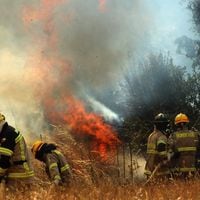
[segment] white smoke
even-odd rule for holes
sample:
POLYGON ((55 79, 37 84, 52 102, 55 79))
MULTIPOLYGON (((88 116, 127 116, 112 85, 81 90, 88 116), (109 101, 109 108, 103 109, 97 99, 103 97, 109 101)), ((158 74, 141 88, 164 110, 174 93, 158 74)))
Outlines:
POLYGON ((146 0, 127 0, 123 1, 119 0, 115 0, 107 1, 105 13, 99 12, 98 7, 98 1, 90 0, 85 1, 79 0, 72 0, 67 5, 60 8, 60 14, 57 18, 57 26, 59 30, 60 45, 59 45, 62 55, 69 57, 74 69, 74 79, 80 81, 87 87, 92 87, 100 90, 108 85, 113 86, 120 79, 121 69, 127 65, 127 61, 137 55, 142 48, 144 50, 143 46, 149 36, 148 31, 150 24, 152 24, 151 17, 146 5, 146 0), (70 19, 64 27, 60 20, 61 16, 67 13, 70 15, 70 19), (132 57, 128 57, 130 53, 132 57))
POLYGON ((21 130, 27 134, 39 134, 43 130, 44 122, 43 116, 38 103, 34 96, 33 89, 32 91, 31 86, 27 81, 25 77, 25 71, 24 67, 25 59, 22 54, 21 57, 17 56, 12 52, 8 50, 0 50, 0 67, 1 71, 0 86, 1 84, 0 91, 0 111, 6 116, 6 120, 17 129, 21 130))
POLYGON ((97 113, 105 119, 106 121, 111 122, 121 122, 122 120, 117 113, 116 113, 110 109, 100 102, 94 99, 93 97, 87 96, 87 99, 89 103, 92 108, 93 112, 97 113))

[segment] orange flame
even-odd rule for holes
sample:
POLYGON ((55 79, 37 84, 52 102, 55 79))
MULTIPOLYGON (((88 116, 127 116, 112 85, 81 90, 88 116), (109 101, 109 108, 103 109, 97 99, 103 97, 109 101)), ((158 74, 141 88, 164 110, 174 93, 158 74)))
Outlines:
MULTIPOLYGON (((97 146, 96 148, 103 160, 108 160, 108 150, 115 153, 116 146, 119 142, 115 132, 112 127, 105 123, 101 117, 96 115, 97 114, 87 112, 82 102, 74 97, 69 89, 68 84, 70 80, 70 76, 73 76, 72 72, 72 68, 68 60, 60 56, 57 45, 59 39, 54 20, 54 16, 55 8, 65 1, 63 0, 41 0, 39 7, 25 7, 23 11, 23 20, 28 33, 30 32, 32 35, 33 42, 36 46, 36 51, 32 53, 27 60, 27 64, 29 67, 28 73, 32 75, 28 76, 36 87, 36 93, 41 101, 41 103, 46 119, 52 123, 59 123, 68 124, 73 131, 73 133, 77 133, 86 136, 86 135, 91 136, 93 141, 97 146), (38 23, 43 33, 41 38, 41 31, 37 35, 37 31, 32 31, 35 23, 38 23)), ((100 5, 103 9, 106 2, 102 0, 100 5)))
POLYGON ((116 133, 111 126, 105 123, 101 117, 93 113, 90 113, 86 111, 84 106, 82 102, 78 100, 71 96, 68 96, 62 99, 59 99, 59 102, 52 99, 48 99, 44 102, 46 113, 49 119, 54 122, 63 122, 69 125, 72 130, 75 134, 86 136, 91 136, 91 140, 93 141, 93 150, 98 152, 103 160, 108 160, 108 150, 112 154, 116 152, 116 147, 120 142, 117 137, 116 133), (61 104, 67 106, 62 108, 62 112, 56 109, 56 104, 61 104))

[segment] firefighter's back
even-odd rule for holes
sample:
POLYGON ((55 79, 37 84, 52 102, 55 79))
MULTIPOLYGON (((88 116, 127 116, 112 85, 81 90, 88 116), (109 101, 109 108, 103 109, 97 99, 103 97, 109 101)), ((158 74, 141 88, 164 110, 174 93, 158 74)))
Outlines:
POLYGON ((174 137, 175 141, 174 143, 175 145, 176 159, 176 163, 175 167, 177 171, 183 173, 188 172, 192 172, 196 171, 196 155, 198 144, 198 136, 196 132, 188 130, 179 130, 174 133, 174 137))

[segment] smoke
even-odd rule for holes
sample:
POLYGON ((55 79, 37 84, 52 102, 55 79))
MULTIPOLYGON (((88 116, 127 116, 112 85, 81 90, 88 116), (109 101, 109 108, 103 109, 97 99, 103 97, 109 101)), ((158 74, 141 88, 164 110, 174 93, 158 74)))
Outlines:
MULTIPOLYGON (((92 86, 98 88, 107 85, 107 83, 112 83, 118 79, 120 75, 119 70, 127 64, 128 54, 129 52, 136 53, 144 42, 144 40, 148 35, 149 24, 152 23, 149 11, 144 0, 129 0, 123 1, 117 0, 107 1, 89 0, 85 2, 78 0, 69 1, 65 0, 62 4, 57 6, 54 11, 52 21, 56 24, 56 28, 58 33, 59 43, 58 47, 62 56, 68 59, 72 62, 74 72, 74 76, 73 80, 78 80, 87 85, 88 88, 92 83, 92 86), (98 10, 103 7, 104 11, 103 13, 98 10)), ((11 3, 9 0, 2 0, 0 3, 0 10, 2 14, 0 21, 1 25, 8 33, 7 37, 13 41, 4 42, 5 46, 17 47, 18 50, 22 51, 35 48, 30 42, 33 35, 40 35, 41 39, 45 34, 49 34, 41 31, 41 24, 34 17, 34 12, 32 15, 32 28, 27 31, 23 23, 22 16, 23 11, 26 6, 32 6, 33 10, 36 7, 41 7, 41 1, 30 1, 20 0, 11 3)))
POLYGON ((24 58, 17 57, 16 55, 11 52, 7 50, 0 50, 0 64, 1 74, 0 85, 1 83, 0 92, 0 111, 6 116, 6 120, 12 125, 21 131, 26 133, 26 135, 38 133, 42 131, 44 124, 43 115, 40 109, 39 102, 35 99, 33 90, 31 90, 31 86, 25 79, 24 58))
MULTIPOLYGON (((120 73, 122 68, 127 65, 127 60, 134 57, 128 58, 128 54, 136 55, 141 48, 148 31, 150 20, 150 15, 145 5, 145 1, 138 0, 132 1, 127 0, 123 2, 119 0, 109 1, 100 1, 100 5, 105 7, 105 12, 99 12, 98 1, 90 0, 83 3, 81 0, 75 0, 70 2, 64 7, 60 8, 59 13, 66 13, 66 10, 69 11, 69 20, 64 26, 60 22, 62 21, 57 21, 57 26, 59 30, 59 36, 60 40, 59 45, 60 50, 63 56, 67 56, 71 61, 74 68, 74 80, 78 80, 87 87, 91 87, 97 89, 101 89, 109 84, 113 86, 120 77, 120 73)), ((58 18, 64 18, 59 16, 58 18)))
POLYGON ((122 120, 118 115, 118 114, 114 112, 110 109, 104 105, 100 102, 91 97, 88 96, 87 99, 89 102, 89 104, 94 112, 97 113, 105 119, 106 121, 111 122, 118 122, 118 123, 122 121, 122 120))
POLYGON ((1 16, 0 21, 0 35, 1 46, 0 55, 1 59, 0 66, 2 76, 1 81, 0 97, 1 106, 0 110, 8 116, 8 120, 14 121, 21 127, 28 131, 41 132, 45 122, 43 114, 44 107, 41 107, 41 98, 53 87, 59 87, 53 89, 53 94, 57 98, 63 95, 63 91, 70 89, 71 93, 77 95, 81 92, 82 88, 87 88, 87 90, 97 90, 102 91, 104 87, 113 87, 120 78, 121 68, 127 64, 131 53, 135 57, 143 46, 146 37, 148 37, 148 31, 151 18, 145 0, 128 0, 124 1, 116 0, 105 1, 91 0, 86 1, 76 0, 54 0, 50 1, 44 0, 31 1, 21 0, 16 1, 6 0, 0 0, 0 7, 1 16), (37 63, 33 63, 35 52, 39 53, 36 59, 37 63), (81 83, 82 87, 78 87, 81 83))
POLYGON ((26 50, 30 47, 30 43, 29 37, 25 29, 22 19, 22 11, 25 5, 29 4, 34 5, 38 4, 39 0, 33 1, 35 0, 28 0, 30 1, 22 0, 15 1, 9 0, 1 0, 0 3, 0 10, 1 14, 0 23, 0 35, 1 49, 8 49, 12 51, 19 56, 21 56, 22 52, 26 52, 26 50))

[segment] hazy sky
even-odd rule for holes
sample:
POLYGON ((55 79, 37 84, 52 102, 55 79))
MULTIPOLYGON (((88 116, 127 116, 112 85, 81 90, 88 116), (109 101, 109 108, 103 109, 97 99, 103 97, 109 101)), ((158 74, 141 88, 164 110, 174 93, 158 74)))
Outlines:
POLYGON ((192 24, 192 16, 191 11, 186 8, 187 5, 181 0, 149 0, 149 4, 150 8, 154 11, 154 28, 152 32, 152 44, 158 51, 160 50, 164 50, 165 52, 170 51, 170 52, 173 57, 176 64, 189 64, 188 59, 186 59, 182 56, 176 54, 176 47, 174 43, 175 39, 184 35, 185 35, 192 38, 196 38, 197 37, 192 29, 193 29, 192 24))

